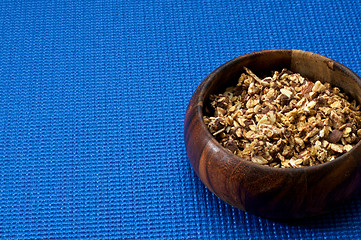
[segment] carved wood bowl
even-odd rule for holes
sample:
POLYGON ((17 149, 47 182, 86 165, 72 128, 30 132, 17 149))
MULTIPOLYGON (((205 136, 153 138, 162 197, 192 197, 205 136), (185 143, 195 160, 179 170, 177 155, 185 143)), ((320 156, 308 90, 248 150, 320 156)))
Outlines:
POLYGON ((265 73, 269 74, 275 70, 281 71, 284 67, 313 81, 329 82, 333 86, 337 86, 361 103, 361 81, 360 77, 343 65, 331 59, 314 53, 299 50, 281 49, 279 50, 266 50, 248 54, 238 57, 224 64, 215 70, 205 78, 195 91, 189 103, 186 114, 184 126, 185 144, 189 160, 194 170, 203 183, 217 196, 232 206, 259 216, 276 219, 296 219, 319 215, 330 211, 355 194, 361 187, 361 147, 360 142, 351 150, 332 161, 314 166, 298 168, 275 168, 259 165, 236 156, 221 146, 209 132, 203 121, 203 106, 209 95, 213 93, 220 93, 222 89, 235 83, 243 71, 244 66, 250 69, 256 74, 260 76, 265 73))

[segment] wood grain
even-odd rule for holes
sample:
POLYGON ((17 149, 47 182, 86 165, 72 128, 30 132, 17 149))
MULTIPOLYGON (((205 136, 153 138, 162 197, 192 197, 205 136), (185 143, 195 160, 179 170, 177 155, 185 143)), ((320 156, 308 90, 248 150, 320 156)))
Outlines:
POLYGON ((186 149, 190 163, 202 182, 215 194, 226 202, 240 209, 260 216, 277 219, 295 219, 313 216, 328 212, 347 200, 361 188, 361 147, 360 142, 350 151, 331 162, 315 166, 295 169, 278 169, 260 165, 244 160, 224 149, 212 136, 203 122, 203 106, 209 95, 216 92, 238 79, 245 66, 260 75, 268 74, 272 71, 287 68, 304 76, 313 81, 327 82, 339 87, 352 96, 360 103, 361 99, 361 78, 341 64, 323 56, 313 53, 297 50, 279 49, 281 50, 266 50, 241 56, 226 63, 214 71, 202 81, 191 98, 187 110, 184 125, 184 133, 186 149))

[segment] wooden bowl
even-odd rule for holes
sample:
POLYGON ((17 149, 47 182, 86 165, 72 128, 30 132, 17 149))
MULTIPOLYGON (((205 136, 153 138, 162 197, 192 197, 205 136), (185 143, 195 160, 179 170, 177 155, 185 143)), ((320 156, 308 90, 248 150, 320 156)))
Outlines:
POLYGON ((243 71, 243 65, 260 75, 285 68, 302 75, 312 81, 328 82, 333 86, 337 86, 361 103, 361 81, 360 77, 343 65, 331 59, 314 53, 297 50, 281 49, 279 50, 266 50, 248 54, 238 57, 222 65, 205 78, 195 91, 189 103, 186 114, 184 126, 185 144, 190 163, 198 176, 208 189, 230 205, 253 214, 274 219, 298 219, 323 214, 333 209, 356 193, 361 187, 361 147, 360 142, 350 151, 330 162, 314 166, 298 168, 275 168, 259 165, 243 159, 233 154, 221 146, 209 132, 203 121, 203 104, 211 93, 219 92, 227 86, 235 83, 243 71))

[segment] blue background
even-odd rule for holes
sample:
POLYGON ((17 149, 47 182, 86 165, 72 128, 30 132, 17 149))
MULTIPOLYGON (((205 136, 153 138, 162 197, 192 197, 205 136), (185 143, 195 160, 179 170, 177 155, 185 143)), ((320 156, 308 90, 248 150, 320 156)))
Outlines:
POLYGON ((311 51, 327 56, 342 63, 361 75, 361 3, 357 1, 209 1, 20 1, 0 3, 0 235, 2 239, 64 239, 76 238, 121 239, 273 239, 290 238, 301 239, 361 238, 361 194, 331 214, 299 223, 280 222, 266 219, 242 212, 221 201, 202 184, 191 168, 184 148, 183 123, 187 104, 198 84, 213 70, 225 62, 240 55, 259 50, 275 48, 292 48, 311 51))

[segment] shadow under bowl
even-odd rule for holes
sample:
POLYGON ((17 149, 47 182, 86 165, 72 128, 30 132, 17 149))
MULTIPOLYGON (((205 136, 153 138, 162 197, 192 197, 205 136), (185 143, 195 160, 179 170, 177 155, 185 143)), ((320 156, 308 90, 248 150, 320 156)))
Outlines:
POLYGON ((275 168, 259 165, 236 156, 221 146, 208 130, 203 121, 203 107, 210 94, 219 93, 221 89, 236 83, 243 70, 244 66, 250 69, 259 76, 286 68, 307 78, 312 81, 328 82, 333 86, 338 87, 351 96, 359 103, 361 103, 361 79, 352 71, 338 62, 318 54, 299 50, 283 49, 276 49, 256 52, 238 57, 224 64, 215 70, 205 78, 195 91, 189 103, 185 117, 184 128, 185 145, 189 160, 194 170, 203 183, 217 196, 232 206, 259 216, 276 219, 297 219, 319 215, 328 212, 350 198, 361 189, 361 147, 360 142, 351 150, 332 161, 314 166, 298 168, 275 168))

